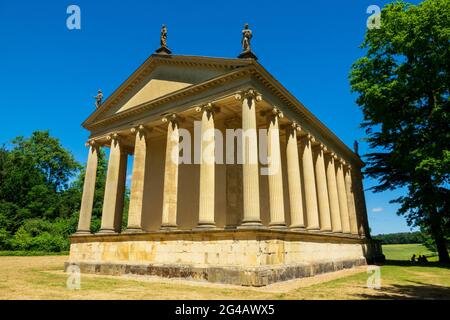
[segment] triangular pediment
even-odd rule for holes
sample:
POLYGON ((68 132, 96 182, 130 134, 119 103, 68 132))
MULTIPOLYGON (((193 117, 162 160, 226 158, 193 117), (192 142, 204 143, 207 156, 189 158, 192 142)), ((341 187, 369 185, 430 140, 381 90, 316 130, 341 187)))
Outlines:
POLYGON ((178 91, 203 82, 213 78, 219 77, 239 67, 249 65, 245 60, 201 57, 175 56, 164 57, 152 56, 129 77, 84 123, 90 123, 97 122, 138 106, 178 91))

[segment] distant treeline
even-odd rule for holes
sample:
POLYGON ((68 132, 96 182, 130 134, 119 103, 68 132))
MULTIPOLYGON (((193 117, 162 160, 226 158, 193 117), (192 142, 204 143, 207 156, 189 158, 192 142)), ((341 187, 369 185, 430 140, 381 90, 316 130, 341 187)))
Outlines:
POLYGON ((424 235, 420 232, 405 232, 401 233, 381 234, 372 237, 377 240, 381 240, 383 244, 404 244, 423 243, 424 241, 424 235))

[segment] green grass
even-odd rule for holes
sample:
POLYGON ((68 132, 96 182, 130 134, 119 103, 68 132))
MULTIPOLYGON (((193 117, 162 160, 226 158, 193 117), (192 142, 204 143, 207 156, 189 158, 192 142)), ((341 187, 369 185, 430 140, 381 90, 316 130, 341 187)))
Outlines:
POLYGON ((432 254, 420 245, 387 245, 382 247, 389 260, 381 268, 381 289, 373 289, 366 287, 369 275, 363 267, 361 272, 324 281, 314 282, 309 285, 293 286, 292 283, 281 284, 282 290, 274 289, 244 287, 240 288, 184 282, 156 280, 148 281, 96 275, 81 275, 81 290, 69 290, 66 285, 67 275, 61 271, 68 256, 28 257, 0 257, 0 299, 170 299, 203 299, 216 300, 239 299, 259 299, 263 300, 278 299, 450 299, 450 266, 431 261, 426 264, 414 264, 409 261, 411 254, 432 254))
POLYGON ((387 260, 400 260, 409 261, 414 253, 416 256, 420 255, 426 255, 429 261, 437 261, 437 257, 436 253, 429 251, 426 247, 421 244, 390 244, 388 245, 382 245, 382 249, 385 256, 387 260))
POLYGON ((0 251, 0 256, 59 256, 68 255, 69 253, 68 251, 58 252, 54 252, 36 251, 0 251))

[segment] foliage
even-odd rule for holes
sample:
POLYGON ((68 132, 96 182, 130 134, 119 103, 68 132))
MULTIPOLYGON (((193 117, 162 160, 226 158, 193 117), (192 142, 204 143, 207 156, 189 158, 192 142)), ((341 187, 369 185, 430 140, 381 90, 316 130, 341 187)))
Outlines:
MULTIPOLYGON (((13 140, 9 149, 5 147, 0 147, 0 250, 14 250, 32 252, 64 252, 70 249, 68 237, 76 231, 85 170, 74 159, 71 153, 62 147, 58 139, 51 137, 48 131, 36 131, 28 138, 18 137, 13 140)), ((99 161, 93 215, 92 231, 97 231, 100 227, 100 222, 107 167, 105 152, 101 151, 99 155, 99 161)))
POLYGON ((439 255, 440 261, 449 261, 445 238, 450 232, 450 137, 449 73, 450 49, 449 43, 450 31, 450 2, 446 0, 427 0, 416 6, 403 2, 397 2, 388 5, 381 11, 381 28, 368 29, 362 47, 367 50, 366 56, 353 63, 350 79, 352 90, 358 94, 357 103, 362 109, 364 116, 362 127, 366 128, 368 142, 373 152, 367 155, 367 175, 378 180, 379 184, 373 188, 377 192, 404 187, 408 190, 407 195, 392 201, 401 205, 398 213, 405 216, 410 226, 418 226, 432 237, 439 255))
POLYGON ((405 232, 401 233, 381 234, 372 237, 376 240, 381 240, 383 244, 411 244, 422 243, 423 239, 422 233, 418 232, 405 232))

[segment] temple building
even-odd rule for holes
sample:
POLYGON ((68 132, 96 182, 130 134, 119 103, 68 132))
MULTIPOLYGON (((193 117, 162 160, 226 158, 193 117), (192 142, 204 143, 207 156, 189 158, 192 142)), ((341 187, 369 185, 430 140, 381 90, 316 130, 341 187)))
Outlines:
POLYGON ((104 102, 100 91, 96 104, 97 108, 82 125, 90 132, 89 149, 78 230, 71 238, 70 258, 66 265, 79 265, 81 272, 113 275, 132 274, 182 278, 254 286, 262 286, 279 281, 308 276, 369 263, 380 253, 380 246, 370 238, 361 171, 364 164, 356 152, 351 150, 263 67, 250 47, 251 31, 247 25, 243 31, 242 52, 238 58, 222 58, 176 55, 167 47, 167 28, 163 25, 160 47, 116 90, 104 102), (91 219, 96 181, 98 154, 101 147, 110 148, 100 232, 91 234, 91 219), (133 156, 127 228, 121 229, 127 176, 127 159, 133 156))

